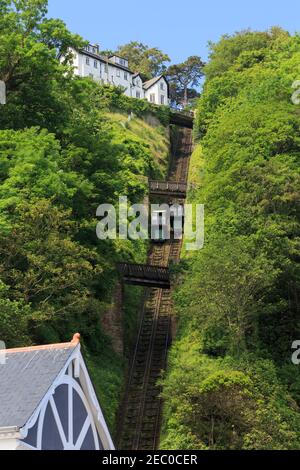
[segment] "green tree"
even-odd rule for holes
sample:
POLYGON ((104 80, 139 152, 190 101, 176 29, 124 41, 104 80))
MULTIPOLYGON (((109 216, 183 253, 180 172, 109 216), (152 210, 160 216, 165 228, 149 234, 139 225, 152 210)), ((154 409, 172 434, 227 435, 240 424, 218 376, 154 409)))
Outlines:
POLYGON ((151 47, 139 42, 133 41, 129 43, 118 47, 116 53, 125 58, 129 59, 129 66, 133 71, 141 73, 145 79, 150 79, 155 76, 163 74, 166 70, 166 63, 171 61, 167 54, 164 53, 159 49, 155 47, 151 47))
POLYGON ((85 43, 78 36, 69 33, 64 23, 59 20, 46 19, 47 9, 47 0, 20 0, 16 1, 5 1, 0 4, 0 79, 5 82, 7 91, 7 104, 0 117, 0 127, 20 127, 40 124, 45 127, 52 127, 62 121, 68 109, 63 99, 68 83, 66 73, 71 70, 65 65, 61 65, 57 59, 60 54, 65 52, 69 46, 80 47, 85 43))
MULTIPOLYGON (((147 177, 154 177, 166 171, 169 142, 164 124, 168 123, 168 109, 158 110, 145 100, 134 100, 126 97, 119 88, 100 85, 88 78, 75 77, 69 62, 68 47, 80 48, 85 44, 79 37, 69 32, 62 21, 46 18, 47 2, 40 0, 18 1, 0 0, 0 78, 6 81, 8 92, 8 103, 0 109, 0 338, 10 347, 66 341, 78 330, 82 334, 85 352, 98 392, 112 428, 123 382, 125 361, 113 351, 109 334, 104 333, 102 323, 104 312, 111 307, 117 278, 116 263, 122 260, 144 262, 147 249, 146 243, 121 240, 103 242, 96 238, 96 208, 103 202, 117 205, 120 195, 126 194, 131 202, 136 203, 143 200, 147 190, 147 177), (151 126, 139 119, 151 111, 160 119, 162 126, 151 126), (133 111, 136 116, 129 121, 126 116, 133 111), (62 53, 65 59, 60 63, 62 53)), ((131 321, 126 323, 126 331, 134 331, 138 313, 130 307, 139 304, 139 299, 127 306, 131 321)))
POLYGON ((299 108, 291 102, 292 85, 300 73, 299 35, 292 36, 277 28, 261 33, 246 32, 223 38, 216 44, 206 68, 207 76, 198 106, 195 130, 199 140, 199 146, 192 159, 192 173, 197 185, 189 194, 191 202, 205 204, 205 247, 197 253, 187 253, 182 268, 182 277, 175 296, 175 304, 179 319, 179 336, 173 347, 169 372, 164 384, 165 412, 164 447, 170 448, 172 441, 181 446, 214 449, 298 449, 300 445, 299 423, 299 368, 291 365, 291 338, 298 338, 300 333, 299 315, 300 255, 299 235, 300 221, 299 194, 300 181, 299 160, 299 108), (244 374, 233 385, 231 380, 237 372, 244 374))
POLYGON ((194 98, 196 94, 192 90, 200 85, 200 81, 203 76, 203 71, 204 63, 199 56, 190 56, 185 62, 175 65, 171 65, 168 69, 166 73, 167 76, 170 81, 174 94, 174 98, 177 103, 181 103, 185 108, 189 102, 189 98, 194 98))
POLYGON ((205 74, 208 80, 221 75, 232 67, 240 55, 244 52, 256 52, 258 60, 262 61, 264 57, 264 51, 266 52, 268 48, 271 48, 274 41, 286 39, 289 35, 289 33, 278 27, 272 27, 269 31, 263 32, 259 32, 248 30, 241 31, 232 36, 228 35, 223 35, 218 43, 209 42, 210 51, 209 60, 205 67, 205 74))
POLYGON ((0 323, 0 335, 1 341, 4 341, 6 348, 22 346, 27 343, 30 344, 31 340, 29 332, 29 323, 33 316, 30 306, 21 301, 13 301, 7 298, 7 293, 10 287, 6 286, 0 279, 0 306, 1 310, 0 323))

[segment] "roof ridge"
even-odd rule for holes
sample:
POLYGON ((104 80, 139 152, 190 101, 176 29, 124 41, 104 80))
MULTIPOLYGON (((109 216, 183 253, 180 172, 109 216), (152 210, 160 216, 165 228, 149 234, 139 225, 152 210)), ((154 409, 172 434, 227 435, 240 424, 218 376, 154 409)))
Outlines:
POLYGON ((164 75, 165 74, 159 74, 161 75, 154 76, 150 79, 146 81, 149 81, 162 78, 164 75))
POLYGON ((43 350, 62 349, 73 348, 77 347, 80 342, 80 333, 76 333, 71 341, 66 343, 58 343, 45 345, 33 346, 16 348, 6 349, 2 350, 2 352, 9 353, 17 353, 34 351, 43 350))
POLYGON ((143 84, 143 88, 148 89, 153 85, 159 81, 159 80, 164 79, 168 83, 164 74, 161 74, 161 75, 154 77, 153 77, 145 82, 143 84))

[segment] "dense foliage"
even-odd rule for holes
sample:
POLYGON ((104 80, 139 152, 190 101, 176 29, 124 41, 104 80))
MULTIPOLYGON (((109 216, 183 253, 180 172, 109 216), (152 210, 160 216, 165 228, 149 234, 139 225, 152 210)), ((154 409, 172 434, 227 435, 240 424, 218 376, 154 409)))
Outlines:
POLYGON ((108 85, 103 85, 99 91, 102 105, 106 105, 110 109, 121 111, 128 113, 132 113, 136 116, 145 119, 149 114, 156 117, 162 125, 168 125, 170 120, 170 108, 166 106, 162 106, 153 104, 146 100, 136 99, 132 99, 126 96, 123 92, 122 87, 112 87, 108 85))
MULTIPOLYGON (((111 304, 117 277, 115 263, 122 260, 144 260, 147 246, 127 241, 99 241, 96 236, 96 209, 100 203, 118 204, 119 196, 127 195, 130 202, 141 202, 146 194, 148 176, 157 177, 165 172, 169 148, 168 135, 165 127, 154 117, 156 125, 152 126, 136 117, 156 111, 152 106, 141 108, 137 100, 123 99, 120 90, 107 87, 102 88, 91 80, 74 78, 67 60, 62 65, 57 58, 66 51, 68 46, 78 47, 84 43, 79 37, 70 34, 62 21, 46 19, 46 0, 15 1, 0 0, 0 79, 5 81, 7 86, 7 105, 0 108, 0 338, 9 347, 64 341, 69 341, 77 330, 81 333, 86 356, 109 423, 112 426, 122 384, 124 362, 111 348, 110 339, 103 330, 101 316, 111 304), (115 114, 116 107, 124 114, 115 114)), ((157 111, 156 115, 162 121, 168 117, 157 111)))
POLYGON ((167 54, 166 54, 156 47, 150 47, 142 43, 135 41, 131 41, 130 43, 119 46, 116 53, 125 58, 129 61, 130 68, 135 72, 141 73, 144 79, 147 80, 151 79, 153 76, 157 76, 163 74, 167 68, 165 63, 170 62, 170 59, 167 54))
POLYGON ((181 285, 177 290, 175 299, 179 318, 179 335, 171 353, 170 367, 165 382, 164 396, 166 400, 164 430, 162 446, 166 448, 233 449, 300 449, 300 380, 299 367, 291 363, 292 342, 300 337, 299 309, 300 253, 300 108, 291 101, 293 82, 300 77, 300 39, 298 35, 291 37, 284 31, 275 28, 267 33, 244 32, 231 37, 225 37, 217 44, 212 44, 210 61, 206 67, 207 79, 199 104, 195 134, 201 141, 193 157, 191 177, 198 182, 198 188, 190 192, 190 200, 206 205, 205 234, 205 248, 197 253, 186 253, 181 275, 181 285))
POLYGON ((174 64, 169 67, 166 73, 170 84, 172 102, 173 100, 176 105, 181 105, 184 109, 188 106, 192 99, 194 99, 198 96, 197 90, 199 87, 203 73, 204 63, 199 56, 190 56, 183 62, 179 64, 174 64))
POLYGON ((183 62, 179 64, 173 64, 167 68, 167 64, 171 60, 166 54, 156 47, 150 47, 142 43, 135 41, 129 43, 118 47, 117 51, 103 51, 102 54, 109 56, 116 53, 129 61, 129 67, 134 71, 140 73, 144 81, 163 74, 167 77, 170 87, 169 87, 171 103, 172 107, 194 108, 194 101, 199 95, 199 87, 203 73, 203 68, 204 64, 200 57, 196 56, 190 56, 183 62))

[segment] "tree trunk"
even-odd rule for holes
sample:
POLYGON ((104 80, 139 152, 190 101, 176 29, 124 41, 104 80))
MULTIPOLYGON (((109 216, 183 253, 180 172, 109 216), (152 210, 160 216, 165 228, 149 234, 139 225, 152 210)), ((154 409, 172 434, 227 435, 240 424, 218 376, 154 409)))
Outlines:
POLYGON ((185 86, 184 91, 184 97, 183 104, 185 108, 188 104, 188 88, 189 87, 185 86))

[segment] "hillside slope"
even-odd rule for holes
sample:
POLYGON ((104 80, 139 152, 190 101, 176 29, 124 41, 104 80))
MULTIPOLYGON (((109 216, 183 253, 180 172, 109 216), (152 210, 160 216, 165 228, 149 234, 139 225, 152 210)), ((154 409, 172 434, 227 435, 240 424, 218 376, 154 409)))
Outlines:
POLYGON ((176 449, 300 449, 300 378, 299 367, 291 363, 292 341, 299 339, 300 223, 299 191, 300 185, 300 130, 299 107, 291 102, 292 83, 300 76, 300 40, 275 27, 270 33, 242 33, 230 38, 226 37, 212 47, 206 82, 199 104, 195 134, 201 141, 192 159, 191 178, 199 184, 189 195, 190 202, 204 203, 206 207, 205 230, 206 236, 204 249, 196 253, 186 253, 181 265, 182 277, 175 296, 175 301, 179 322, 178 336, 170 355, 168 376, 164 379, 164 426, 161 447, 176 449))
MULTIPOLYGON (((80 331, 91 371, 105 411, 112 426, 122 384, 123 371, 126 361, 114 353, 110 345, 110 339, 101 326, 101 315, 110 308, 117 278, 116 263, 125 260, 142 262, 146 259, 147 243, 126 241, 99 241, 96 236, 96 207, 102 203, 117 203, 119 196, 127 195, 132 203, 141 202, 147 193, 147 178, 163 174, 167 167, 169 151, 168 129, 162 125, 151 126, 134 116, 128 124, 126 114, 104 112, 101 125, 95 132, 93 149, 87 149, 82 140, 80 147, 73 144, 64 147, 59 139, 45 129, 33 128, 22 130, 0 130, 0 151, 1 173, 0 199, 1 215, 0 252, 0 303, 1 307, 0 338, 10 347, 65 341, 72 337, 75 331, 80 331)), ((136 311, 133 307, 137 301, 133 289, 129 290, 126 297, 128 311, 134 328, 136 311)))

